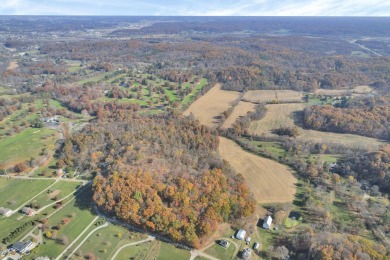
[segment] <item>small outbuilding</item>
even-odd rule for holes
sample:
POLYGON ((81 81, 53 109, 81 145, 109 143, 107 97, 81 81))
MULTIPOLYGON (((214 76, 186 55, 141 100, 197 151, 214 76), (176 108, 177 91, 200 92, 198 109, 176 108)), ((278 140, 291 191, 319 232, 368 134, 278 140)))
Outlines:
POLYGON ((244 240, 246 235, 246 231, 242 229, 241 229, 237 231, 236 235, 236 239, 240 240, 244 240))
POLYGON ((8 208, 0 207, 0 215, 2 215, 6 217, 7 217, 11 216, 13 211, 12 210, 8 208))
POLYGON ((271 216, 267 215, 264 219, 263 226, 264 229, 271 229, 272 221, 273 220, 271 216))
POLYGON ((23 213, 29 216, 34 216, 36 213, 37 212, 33 209, 29 207, 25 207, 22 209, 22 213, 23 213))

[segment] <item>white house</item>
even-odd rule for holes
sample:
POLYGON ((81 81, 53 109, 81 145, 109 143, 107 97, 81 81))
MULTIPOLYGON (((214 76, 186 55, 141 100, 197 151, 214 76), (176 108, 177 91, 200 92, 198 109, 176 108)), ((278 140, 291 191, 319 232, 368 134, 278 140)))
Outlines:
POLYGON ((238 231, 236 235, 236 238, 240 240, 244 240, 246 235, 246 231, 242 229, 238 230, 238 231))
POLYGON ((268 229, 272 228, 271 227, 272 221, 272 217, 268 215, 264 218, 263 227, 263 228, 268 229))

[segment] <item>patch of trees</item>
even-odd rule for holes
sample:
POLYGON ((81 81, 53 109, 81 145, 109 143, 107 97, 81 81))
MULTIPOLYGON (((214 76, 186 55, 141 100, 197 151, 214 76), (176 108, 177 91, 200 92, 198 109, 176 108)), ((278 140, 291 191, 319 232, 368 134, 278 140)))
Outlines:
POLYGON ((284 127, 278 128, 273 131, 275 133, 278 135, 282 136, 297 137, 299 134, 299 128, 295 126, 293 127, 284 127))
POLYGON ((341 165, 341 172, 346 175, 350 175, 354 176, 358 179, 366 180, 372 185, 377 185, 386 192, 390 191, 390 145, 385 145, 378 151, 373 152, 351 157, 343 162, 341 165))
POLYGON ((11 232, 10 233, 7 237, 3 238, 2 241, 4 244, 8 244, 9 243, 15 239, 15 237, 19 236, 22 231, 23 233, 26 229, 31 227, 35 225, 35 222, 33 221, 29 221, 27 222, 26 222, 22 225, 18 226, 16 229, 11 232))
POLYGON ((309 107, 304 110, 303 122, 306 127, 317 130, 336 132, 356 134, 388 140, 390 140, 390 107, 388 103, 389 97, 387 97, 385 102, 377 102, 373 99, 369 101, 363 102, 356 104, 357 101, 352 101, 356 103, 345 108, 336 108, 330 105, 309 107))
POLYGON ((166 115, 147 117, 121 107, 106 107, 94 122, 84 128, 82 132, 74 135, 65 141, 59 155, 59 160, 82 171, 86 170, 97 174, 94 183, 94 200, 100 208, 128 223, 166 236, 173 240, 195 247, 199 247, 203 239, 209 236, 221 222, 235 220, 253 213, 255 204, 242 176, 237 174, 219 158, 216 152, 218 140, 211 130, 187 118, 181 118, 174 115, 166 115))

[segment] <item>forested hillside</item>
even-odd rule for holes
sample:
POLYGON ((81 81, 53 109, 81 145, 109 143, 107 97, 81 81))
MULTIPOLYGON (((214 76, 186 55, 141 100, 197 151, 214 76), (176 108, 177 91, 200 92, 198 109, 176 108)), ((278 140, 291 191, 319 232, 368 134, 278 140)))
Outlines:
POLYGON ((111 109, 99 114, 99 118, 94 123, 89 125, 80 133, 70 137, 63 146, 61 156, 63 163, 76 166, 81 170, 87 170, 95 173, 94 188, 94 200, 101 209, 129 223, 151 231, 162 233, 172 239, 198 248, 202 240, 213 232, 219 223, 234 220, 251 214, 254 210, 254 202, 242 177, 234 173, 219 157, 216 151, 219 141, 209 129, 189 119, 168 115, 151 117, 141 116, 129 109, 119 107, 111 109))

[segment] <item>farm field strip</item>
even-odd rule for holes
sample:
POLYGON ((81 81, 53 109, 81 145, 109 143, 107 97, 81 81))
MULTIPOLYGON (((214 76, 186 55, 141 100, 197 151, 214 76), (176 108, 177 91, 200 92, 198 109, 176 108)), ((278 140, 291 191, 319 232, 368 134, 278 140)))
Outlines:
POLYGON ((240 101, 237 106, 235 106, 231 114, 225 121, 221 127, 226 129, 232 127, 232 126, 236 121, 239 117, 244 116, 249 112, 251 112, 255 110, 256 104, 254 104, 250 102, 246 102, 240 101))
POLYGON ((293 201, 296 188, 295 185, 297 181, 293 174, 291 169, 284 165, 268 159, 254 155, 245 151, 234 142, 224 137, 220 137, 219 151, 223 159, 228 161, 235 170, 243 175, 249 188, 254 195, 254 197, 258 203, 281 203, 293 201))
POLYGON ((291 90, 248 90, 244 95, 242 99, 244 101, 253 102, 257 103, 264 102, 270 103, 275 102, 301 102, 303 96, 301 92, 299 92, 291 90))
POLYGON ((225 110, 230 107, 232 102, 238 98, 240 94, 239 92, 222 90, 220 84, 217 84, 205 94, 201 97, 195 102, 191 104, 189 108, 183 113, 186 117, 192 113, 198 121, 203 124, 210 127, 215 127, 217 124, 217 117, 225 110))

